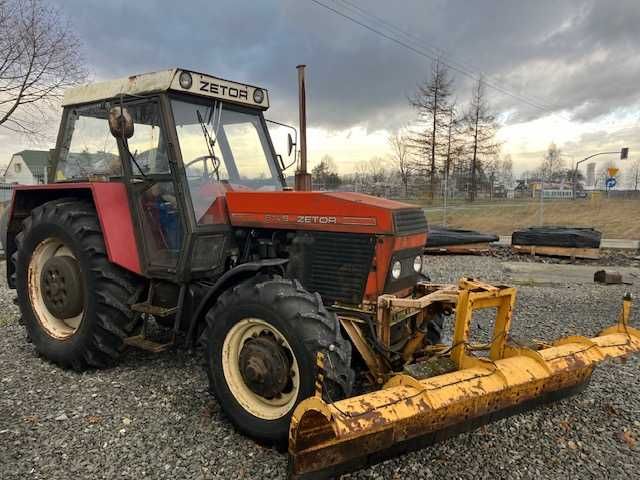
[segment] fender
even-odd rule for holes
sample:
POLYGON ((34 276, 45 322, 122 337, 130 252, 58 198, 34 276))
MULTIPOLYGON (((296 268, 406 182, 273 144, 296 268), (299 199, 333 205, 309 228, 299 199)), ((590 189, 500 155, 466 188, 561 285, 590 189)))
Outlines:
POLYGON ((226 290, 246 279, 254 276, 256 272, 270 268, 280 268, 284 275, 284 265, 290 260, 286 259, 277 258, 275 259, 266 259, 254 262, 249 262, 238 265, 224 273, 214 284, 199 303, 194 315, 192 316, 187 335, 186 344, 191 345, 195 340, 194 335, 196 327, 204 318, 205 314, 217 300, 218 297, 226 290))
MULTIPOLYGON (((22 221, 27 217, 33 209, 49 201, 61 198, 77 198, 89 200, 94 204, 102 231, 109 261, 137 274, 142 274, 141 264, 135 234, 132 216, 129 208, 128 195, 124 184, 120 182, 82 182, 78 183, 63 183, 39 185, 19 185, 14 189, 9 216, 9 222, 7 234, 6 257, 9 258, 15 251, 15 235, 20 231, 22 221)), ((15 288, 11 279, 13 272, 12 262, 7 262, 7 280, 10 287, 15 288)))

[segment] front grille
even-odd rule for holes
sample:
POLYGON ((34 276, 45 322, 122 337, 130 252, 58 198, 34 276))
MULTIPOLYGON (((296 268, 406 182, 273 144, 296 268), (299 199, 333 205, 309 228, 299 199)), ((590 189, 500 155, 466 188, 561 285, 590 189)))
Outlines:
POLYGON ((300 254, 302 262, 294 262, 299 264, 299 277, 307 290, 319 293, 326 305, 338 302, 349 304, 359 304, 362 300, 367 279, 370 270, 375 244, 375 237, 371 235, 342 233, 314 232, 301 235, 299 246, 301 250, 300 254))
POLYGON ((425 215, 422 209, 416 208, 412 208, 394 212, 393 216, 394 220, 395 232, 398 235, 406 235, 426 232, 427 228, 427 223, 425 215))

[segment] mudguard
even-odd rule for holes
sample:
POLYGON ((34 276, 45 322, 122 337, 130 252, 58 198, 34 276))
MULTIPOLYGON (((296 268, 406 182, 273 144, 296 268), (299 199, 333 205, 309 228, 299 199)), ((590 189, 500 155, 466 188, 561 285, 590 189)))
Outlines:
MULTIPOLYGON (((11 204, 7 237, 6 253, 8 259, 15 249, 13 238, 20 230, 22 220, 28 216, 33 209, 46 202, 65 197, 83 198, 94 203, 103 234, 109 261, 137 274, 142 274, 141 262, 135 236, 132 214, 130 210, 126 186, 120 182, 80 182, 78 183, 63 183, 39 185, 24 185, 16 186, 11 204)), ((7 267, 8 281, 11 273, 7 267)))

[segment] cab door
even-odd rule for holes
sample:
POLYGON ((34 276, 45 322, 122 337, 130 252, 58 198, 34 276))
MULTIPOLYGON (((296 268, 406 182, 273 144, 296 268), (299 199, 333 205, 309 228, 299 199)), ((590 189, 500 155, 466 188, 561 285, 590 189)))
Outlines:
POLYGON ((159 100, 155 98, 146 98, 140 100, 125 102, 124 106, 132 117, 134 125, 133 135, 127 140, 121 142, 121 153, 131 200, 132 209, 138 224, 139 243, 142 247, 146 271, 163 276, 175 276, 184 247, 186 235, 183 212, 184 207, 177 184, 178 175, 168 147, 167 134, 159 100))

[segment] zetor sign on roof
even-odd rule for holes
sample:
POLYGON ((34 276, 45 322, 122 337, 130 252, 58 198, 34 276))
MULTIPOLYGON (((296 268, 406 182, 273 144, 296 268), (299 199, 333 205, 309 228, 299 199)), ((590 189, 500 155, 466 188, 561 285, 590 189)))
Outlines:
POLYGON ((238 83, 195 72, 184 71, 180 71, 175 75, 171 84, 171 89, 181 91, 186 91, 193 94, 210 96, 233 102, 237 102, 249 104, 253 106, 265 109, 268 108, 268 96, 266 90, 252 86, 238 83))
POLYGON ((220 99, 226 101, 243 104, 256 108, 267 109, 269 105, 268 92, 260 87, 244 84, 222 79, 208 75, 180 69, 171 69, 162 71, 130 76, 125 78, 83 85, 78 87, 68 89, 65 93, 63 105, 75 105, 132 95, 137 96, 162 92, 171 90, 220 99))

